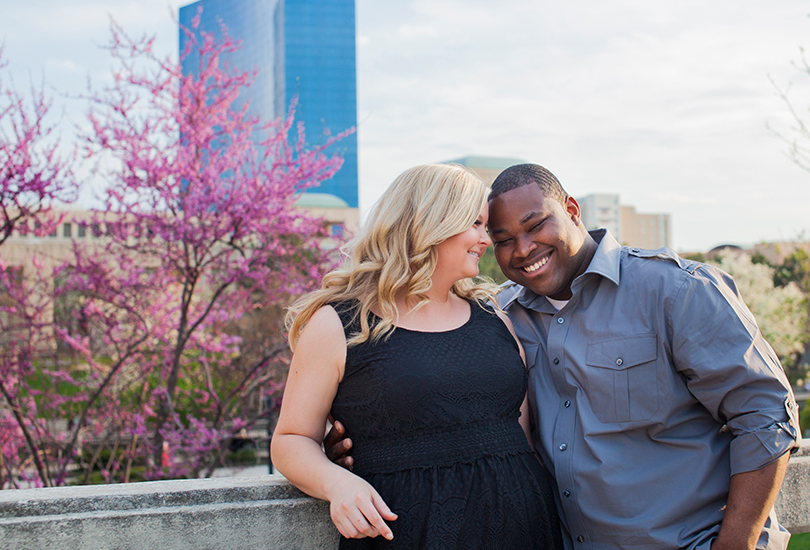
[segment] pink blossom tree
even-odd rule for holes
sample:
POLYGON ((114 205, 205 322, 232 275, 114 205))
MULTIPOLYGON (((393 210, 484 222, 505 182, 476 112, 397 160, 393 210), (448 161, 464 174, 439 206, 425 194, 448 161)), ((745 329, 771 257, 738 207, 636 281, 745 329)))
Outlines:
MULTIPOLYGON (((79 472, 78 482, 109 482, 209 474, 224 459, 230 440, 260 418, 264 396, 278 397, 288 356, 280 325, 281 305, 319 280, 333 260, 319 245, 326 232, 322 220, 308 218, 293 207, 298 194, 335 174, 342 160, 324 152, 343 132, 321 147, 306 148, 303 125, 294 125, 295 101, 284 119, 265 123, 248 114, 248 105, 236 107, 239 91, 252 83, 253 74, 230 67, 224 58, 239 47, 224 31, 222 40, 198 30, 199 16, 187 32, 188 46, 180 60, 196 49, 199 61, 195 75, 183 75, 180 64, 156 57, 150 39, 132 39, 113 23, 110 51, 118 66, 112 87, 91 96, 90 131, 84 137, 84 155, 107 180, 106 207, 93 222, 104 235, 91 243, 76 243, 71 260, 50 270, 40 265, 24 285, 17 269, 0 270, 4 292, 0 305, 0 324, 24 336, 0 342, 0 395, 0 488, 17 486, 20 479, 47 486, 64 484, 79 472)), ((56 149, 47 149, 40 180, 50 175, 55 183, 27 207, 26 216, 45 214, 54 200, 72 188, 60 178, 70 176, 70 165, 57 163, 56 149)))
MULTIPOLYGON (((239 47, 222 28, 222 40, 199 29, 199 14, 191 29, 185 29, 188 40, 180 61, 196 49, 198 65, 194 74, 184 75, 179 64, 155 57, 150 39, 133 40, 113 23, 110 52, 119 65, 113 86, 93 97, 92 132, 86 136, 86 155, 96 159, 109 180, 104 221, 108 246, 94 261, 108 260, 107 268, 94 265, 81 255, 71 269, 71 288, 87 295, 83 311, 97 323, 107 349, 119 334, 129 335, 113 347, 129 350, 110 363, 123 381, 109 382, 139 408, 129 420, 108 424, 140 436, 151 457, 149 477, 198 475, 200 471, 210 472, 231 436, 254 420, 245 396, 259 394, 274 376, 271 366, 284 358, 285 349, 278 326, 247 354, 241 329, 250 317, 318 281, 330 261, 318 242, 325 236, 323 220, 309 219, 293 207, 298 194, 332 176, 341 167, 341 158, 324 154, 326 148, 346 134, 339 134, 322 146, 307 149, 302 124, 295 129, 296 139, 291 143, 295 101, 284 119, 264 123, 248 113, 248 104, 235 108, 240 90, 251 84, 254 74, 231 67, 224 58, 239 47), (121 298, 134 288, 147 307, 138 310, 138 321, 129 315, 130 303, 121 298), (93 276, 104 272, 106 282, 93 286, 93 276), (119 290, 106 294, 98 290, 105 285, 119 290)), ((87 338, 65 332, 61 335, 92 364, 103 367, 87 338)))

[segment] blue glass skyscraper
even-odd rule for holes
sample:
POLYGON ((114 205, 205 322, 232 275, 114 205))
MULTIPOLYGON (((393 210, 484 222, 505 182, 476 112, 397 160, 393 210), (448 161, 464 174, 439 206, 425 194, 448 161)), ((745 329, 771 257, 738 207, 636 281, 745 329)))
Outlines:
MULTIPOLYGON (((180 8, 179 22, 190 29, 192 20, 202 5, 200 28, 219 34, 221 20, 232 37, 242 40, 242 49, 230 57, 229 62, 243 70, 258 69, 256 82, 240 96, 240 101, 250 100, 250 112, 266 119, 285 116, 293 95, 298 94, 297 120, 304 121, 308 145, 324 144, 328 133, 335 134, 356 125, 356 82, 355 9, 354 0, 202 0, 180 8)), ((339 152, 344 162, 337 174, 310 191, 337 196, 355 209, 358 205, 357 134, 352 134, 333 145, 327 152, 339 152)), ((193 55, 184 61, 184 69, 192 70, 197 61, 193 55)), ((185 47, 185 34, 180 32, 180 50, 185 47)))

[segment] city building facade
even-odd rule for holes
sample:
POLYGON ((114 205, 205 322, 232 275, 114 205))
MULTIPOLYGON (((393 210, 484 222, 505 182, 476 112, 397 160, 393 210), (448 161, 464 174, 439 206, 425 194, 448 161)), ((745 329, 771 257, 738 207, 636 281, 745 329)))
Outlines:
POLYGON ((622 237, 622 241, 631 246, 649 249, 655 249, 663 247, 671 247, 671 235, 670 231, 671 221, 671 214, 649 214, 637 213, 633 206, 620 206, 620 229, 622 237))
MULTIPOLYGON (((63 210, 54 209, 50 212, 54 219, 61 219, 60 224, 47 236, 36 236, 28 223, 19 225, 0 249, 0 258, 7 266, 19 266, 26 272, 35 270, 34 260, 41 267, 49 269, 71 257, 75 243, 85 243, 94 251, 100 251, 107 243, 107 228, 104 221, 118 219, 118 214, 110 212, 104 213, 74 208, 63 210)), ((319 245, 326 250, 333 249, 344 243, 345 237, 357 233, 360 223, 358 210, 347 207, 345 202, 333 196, 320 193, 307 193, 299 197, 294 206, 304 216, 320 220, 328 235, 319 245)))
POLYGON ((582 221, 588 229, 607 228, 620 243, 626 244, 622 235, 621 212, 619 206, 619 197, 615 194, 591 194, 577 199, 581 209, 581 213, 582 221))
POLYGON ((620 204, 618 194, 591 194, 576 199, 581 207, 582 220, 588 229, 607 228, 620 243, 629 246, 648 249, 656 249, 664 247, 671 247, 671 215, 666 213, 637 213, 634 207, 620 204))

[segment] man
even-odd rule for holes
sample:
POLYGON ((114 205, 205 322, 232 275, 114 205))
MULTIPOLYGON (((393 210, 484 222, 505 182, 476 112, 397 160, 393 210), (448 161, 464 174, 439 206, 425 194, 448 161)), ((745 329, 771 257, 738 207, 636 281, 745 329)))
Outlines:
MULTIPOLYGON (((716 268, 682 259, 668 249, 649 251, 620 246, 606 230, 588 232, 582 223, 579 206, 545 167, 527 164, 510 167, 495 179, 490 197, 489 228, 498 265, 513 283, 498 296, 526 351, 535 447, 557 482, 557 503, 567 533, 566 546, 573 549, 683 548, 696 549, 785 548, 789 535, 778 524, 772 510, 791 450, 799 446, 798 411, 788 383, 771 347, 764 341, 730 277, 716 268)), ((333 457, 351 447, 348 440, 327 448, 333 457)))
POLYGON ((515 284, 498 296, 524 347, 530 372, 530 395, 534 418, 533 443, 557 481, 559 509, 574 548, 785 548, 789 535, 777 524, 772 507, 782 481, 790 450, 799 446, 798 411, 788 383, 774 353, 763 338, 730 277, 714 267, 682 259, 668 249, 649 251, 620 246, 606 230, 588 232, 582 223, 579 206, 548 170, 536 165, 516 165, 497 176, 491 191, 489 228, 498 265, 515 284))

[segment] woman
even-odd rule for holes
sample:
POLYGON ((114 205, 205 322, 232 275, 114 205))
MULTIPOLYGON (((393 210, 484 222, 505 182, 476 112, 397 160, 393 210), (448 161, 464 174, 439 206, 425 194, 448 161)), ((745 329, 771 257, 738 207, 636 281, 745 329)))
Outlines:
POLYGON ((559 525, 548 476, 528 445, 527 376, 518 343, 505 317, 483 305, 493 297, 495 286, 475 283, 479 260, 491 242, 486 232, 488 188, 473 175, 457 165, 427 165, 413 168, 400 175, 380 198, 360 235, 347 245, 349 267, 327 274, 320 289, 295 302, 288 315, 290 345, 294 352, 272 448, 273 465, 306 494, 330 501, 331 517, 342 536, 340 548, 561 548, 559 525), (329 413, 344 424, 353 441, 354 473, 328 461, 320 445, 329 413))

